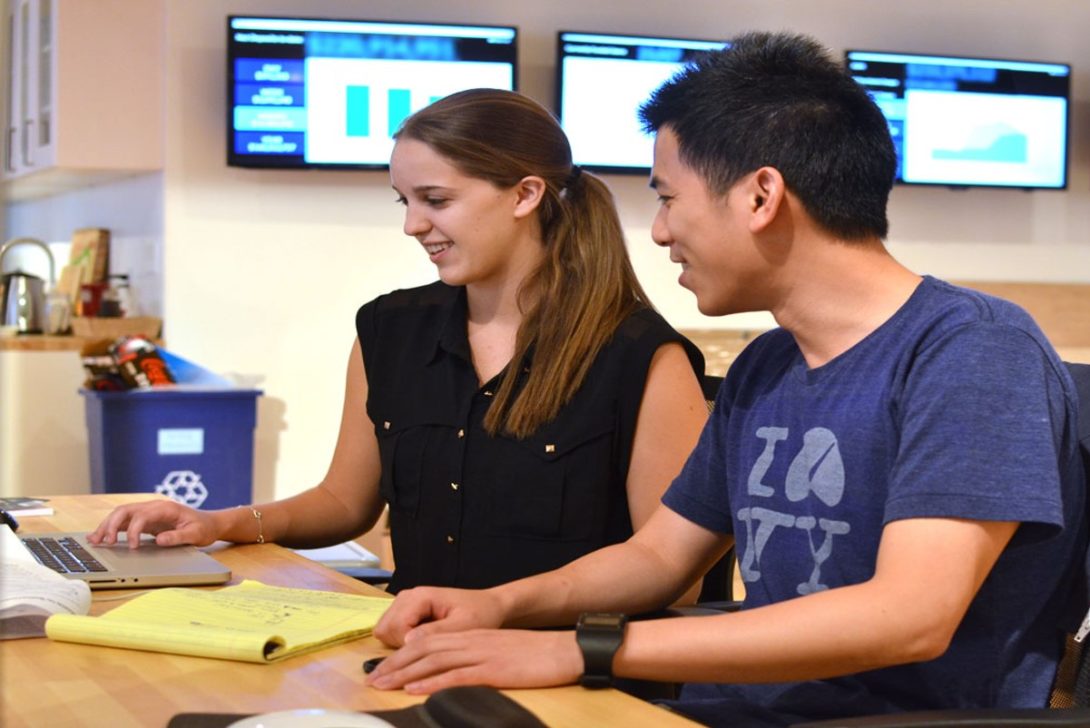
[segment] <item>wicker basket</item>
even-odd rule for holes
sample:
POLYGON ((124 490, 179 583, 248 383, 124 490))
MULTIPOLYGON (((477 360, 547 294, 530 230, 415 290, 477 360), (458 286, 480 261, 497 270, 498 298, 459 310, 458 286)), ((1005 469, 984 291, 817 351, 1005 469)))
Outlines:
POLYGON ((162 327, 162 320, 157 317, 143 316, 139 317, 104 318, 92 317, 74 317, 71 322, 73 335, 88 338, 113 338, 140 335, 153 339, 160 338, 162 327))

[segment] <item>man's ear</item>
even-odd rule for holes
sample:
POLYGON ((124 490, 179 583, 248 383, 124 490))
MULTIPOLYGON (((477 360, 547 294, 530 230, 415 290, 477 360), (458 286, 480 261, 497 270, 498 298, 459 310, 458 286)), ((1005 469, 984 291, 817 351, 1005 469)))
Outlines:
POLYGON ((534 213, 543 199, 547 187, 545 182, 540 176, 526 176, 515 185, 516 201, 514 212, 516 218, 522 218, 534 213))
POLYGON ((747 189, 749 209, 751 214, 749 225, 750 231, 755 233, 766 229, 775 219, 785 199, 786 187, 781 173, 774 167, 764 166, 752 173, 747 189))

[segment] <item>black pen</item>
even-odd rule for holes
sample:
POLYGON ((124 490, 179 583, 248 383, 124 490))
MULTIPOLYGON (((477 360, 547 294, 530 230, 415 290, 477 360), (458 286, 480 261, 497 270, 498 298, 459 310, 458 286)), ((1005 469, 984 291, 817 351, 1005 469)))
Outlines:
POLYGON ((362 665, 362 668, 365 673, 370 673, 386 658, 382 657, 375 657, 365 660, 362 665))
POLYGON ((14 515, 5 510, 0 509, 0 523, 2 523, 9 526, 13 532, 17 531, 19 527, 18 522, 14 515))

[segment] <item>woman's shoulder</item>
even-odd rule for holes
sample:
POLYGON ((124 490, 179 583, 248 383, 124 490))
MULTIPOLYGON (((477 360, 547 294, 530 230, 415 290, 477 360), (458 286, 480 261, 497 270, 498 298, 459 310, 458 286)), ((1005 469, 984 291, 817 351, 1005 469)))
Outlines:
POLYGON ((426 285, 412 288, 398 289, 381 295, 361 306, 356 315, 357 326, 364 324, 374 327, 381 327, 387 324, 402 326, 414 321, 425 322, 435 319, 446 320, 451 309, 457 304, 463 289, 446 285, 440 281, 426 285))
POLYGON ((376 314, 395 315, 402 312, 409 313, 435 307, 448 307, 456 300, 460 293, 461 288, 449 286, 441 281, 437 281, 423 286, 394 290, 379 296, 362 305, 360 310, 367 309, 373 310, 376 314))
POLYGON ((686 339, 669 324, 663 316, 653 309, 648 307, 640 307, 629 314, 619 325, 614 338, 623 341, 638 341, 645 340, 662 343, 666 341, 675 340, 680 341, 686 339))
POLYGON ((361 343, 367 350, 376 341, 396 334, 398 341, 410 342, 422 336, 436 335, 450 319, 462 296, 462 289, 437 282, 425 286, 395 290, 377 297, 360 307, 356 314, 356 329, 361 343))
POLYGON ((700 350, 687 338, 673 327, 661 314, 649 307, 641 307, 628 315, 618 327, 609 347, 627 358, 636 355, 649 359, 663 344, 676 343, 683 347, 695 371, 701 375, 704 370, 704 361, 700 350))

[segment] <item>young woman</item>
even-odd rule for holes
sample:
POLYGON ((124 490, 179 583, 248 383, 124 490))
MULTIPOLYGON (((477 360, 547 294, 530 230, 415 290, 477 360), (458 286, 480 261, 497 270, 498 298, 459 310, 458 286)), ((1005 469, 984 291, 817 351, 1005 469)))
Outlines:
POLYGON ((569 143, 553 117, 540 105, 517 93, 479 89, 450 95, 408 118, 399 132, 391 160, 391 181, 405 212, 404 228, 436 266, 440 281, 417 289, 395 291, 365 304, 356 315, 357 338, 350 356, 340 434, 328 473, 319 485, 288 499, 252 507, 205 512, 166 502, 119 507, 93 533, 92 541, 112 543, 119 531, 153 533, 160 544, 273 541, 291 547, 316 547, 340 542, 370 530, 388 504, 395 568, 390 591, 421 585, 484 587, 552 569, 603 546, 627 539, 649 516, 696 441, 707 414, 698 381, 704 363, 698 351, 652 310, 632 271, 612 197, 602 181, 572 165, 569 143))

